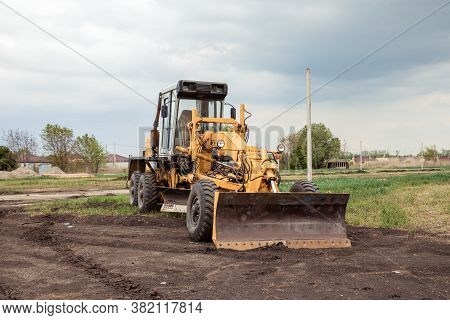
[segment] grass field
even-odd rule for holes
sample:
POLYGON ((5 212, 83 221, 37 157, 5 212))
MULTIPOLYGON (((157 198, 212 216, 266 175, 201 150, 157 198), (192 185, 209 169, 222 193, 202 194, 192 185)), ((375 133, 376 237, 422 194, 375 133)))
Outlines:
MULTIPOLYGON (((422 168, 415 166, 409 167, 387 168, 363 168, 363 173, 402 172, 422 172, 445 171, 450 171, 450 166, 437 166, 433 167, 431 166, 422 168)), ((352 168, 348 169, 329 169, 324 168, 320 169, 313 169, 313 175, 327 175, 361 173, 359 169, 352 168)), ((298 169, 296 170, 281 170, 281 174, 284 176, 295 175, 306 175, 307 169, 298 169)))
MULTIPOLYGON (((361 171, 355 169, 341 170, 331 169, 333 170, 323 169, 314 169, 313 172, 314 180, 320 177, 326 176, 329 177, 343 177, 347 176, 356 177, 380 177, 397 175, 414 174, 425 174, 439 172, 450 172, 450 167, 446 167, 426 168, 423 169, 415 167, 408 168, 403 168, 381 169, 365 169, 361 171)), ((283 181, 296 181, 300 179, 305 179, 306 175, 306 170, 283 170, 282 173, 283 181)))
MULTIPOLYGON (((348 224, 356 226, 391 228, 409 230, 423 230, 436 233, 449 233, 450 201, 450 171, 430 173, 415 173, 391 175, 381 174, 377 176, 371 175, 346 175, 316 176, 314 180, 322 192, 341 192, 350 193, 350 199, 347 210, 346 219, 348 224)), ((30 211, 37 214, 114 215, 130 215, 139 213, 135 207, 129 207, 127 194, 116 196, 96 196, 74 199, 53 201, 36 203, 29 207, 30 211)), ((281 184, 282 191, 288 191, 294 181, 288 181, 281 184)), ((99 177, 97 183, 111 183, 111 181, 99 177)))
POLYGON ((109 195, 105 196, 93 196, 70 199, 58 200, 42 202, 37 202, 29 206, 28 210, 36 214, 72 214, 84 216, 87 215, 131 215, 139 213, 137 207, 131 206, 129 204, 128 195, 109 195))
MULTIPOLYGON (((437 173, 416 173, 394 175, 366 176, 317 176, 314 180, 322 192, 341 192, 350 193, 350 199, 347 210, 346 219, 349 224, 358 226, 381 227, 414 230, 422 229, 427 231, 449 233, 450 200, 450 172, 439 172, 437 173)), ((282 183, 282 191, 288 191, 293 182, 282 183)))
POLYGON ((19 179, 14 179, 0 180, 0 194, 11 194, 24 193, 48 191, 66 191, 73 190, 112 189, 121 189, 125 188, 125 177, 123 174, 111 175, 100 175, 90 178, 72 178, 64 179, 66 178, 43 177, 35 177, 19 179))
MULTIPOLYGON (((134 206, 129 206, 129 196, 126 194, 122 195, 93 196, 69 199, 40 202, 34 203, 27 207, 28 211, 33 214, 42 214, 46 215, 51 214, 68 214, 81 216, 100 215, 126 216, 139 214, 138 208, 134 206)), ((154 212, 148 214, 150 215, 184 217, 184 214, 163 212, 154 212)))

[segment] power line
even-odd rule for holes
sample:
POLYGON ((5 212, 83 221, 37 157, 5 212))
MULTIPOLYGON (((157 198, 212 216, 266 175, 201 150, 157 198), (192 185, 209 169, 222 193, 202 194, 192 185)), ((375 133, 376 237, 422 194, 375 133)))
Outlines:
MULTIPOLYGON (((370 52, 365 55, 354 63, 348 66, 314 90, 312 91, 311 96, 318 92, 322 89, 353 69, 371 57, 386 47, 390 44, 404 35, 415 27, 419 25, 441 10, 449 4, 450 4, 450 1, 445 1, 445 2, 409 26, 397 34, 392 37, 376 48, 370 52)), ((264 124, 261 128, 263 128, 289 111, 300 103, 306 100, 306 96, 290 106, 270 120, 264 124)))

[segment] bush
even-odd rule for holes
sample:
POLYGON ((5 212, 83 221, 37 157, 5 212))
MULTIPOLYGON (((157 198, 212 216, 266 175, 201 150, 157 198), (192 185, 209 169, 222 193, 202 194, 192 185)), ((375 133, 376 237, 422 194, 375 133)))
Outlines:
POLYGON ((9 171, 14 169, 17 168, 17 163, 13 156, 13 155, 9 148, 8 148, 4 146, 0 146, 0 170, 3 171, 9 171))

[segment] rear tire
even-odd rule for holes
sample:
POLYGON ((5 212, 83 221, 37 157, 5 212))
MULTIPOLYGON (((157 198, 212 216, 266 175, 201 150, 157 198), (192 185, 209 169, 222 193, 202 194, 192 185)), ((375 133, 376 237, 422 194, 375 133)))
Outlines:
POLYGON ((140 177, 142 173, 139 171, 134 171, 132 174, 130 179, 129 196, 130 205, 135 206, 139 205, 138 204, 138 186, 140 177))
POLYGON ((157 188, 157 182, 155 174, 151 172, 145 172, 140 176, 138 188, 138 205, 140 213, 148 212, 159 209, 158 206, 158 201, 160 197, 160 193, 157 188))
POLYGON ((215 193, 218 189, 217 185, 213 182, 208 180, 200 180, 192 186, 187 205, 186 224, 191 240, 195 242, 209 242, 212 238, 212 234, 214 214, 214 197, 215 193))
POLYGON ((317 185, 312 182, 303 180, 300 180, 296 182, 291 186, 290 192, 300 192, 315 193, 319 193, 320 191, 317 185))

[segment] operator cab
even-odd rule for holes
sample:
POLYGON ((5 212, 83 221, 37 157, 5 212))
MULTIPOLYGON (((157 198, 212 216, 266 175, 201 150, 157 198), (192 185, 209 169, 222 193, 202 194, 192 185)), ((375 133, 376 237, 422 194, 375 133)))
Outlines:
MULTIPOLYGON (((221 83, 180 80, 177 85, 164 89, 160 94, 158 105, 160 109, 159 129, 160 133, 159 140, 159 155, 164 156, 169 156, 179 152, 175 151, 175 146, 189 147, 190 141, 189 131, 187 125, 192 119, 192 109, 196 109, 198 114, 202 117, 207 118, 224 118, 224 100, 227 94, 227 84, 221 83)), ((209 131, 218 132, 221 128, 221 124, 213 123, 202 123, 200 129, 200 134, 209 131)), ((235 112, 232 112, 231 117, 235 117, 235 112)))

